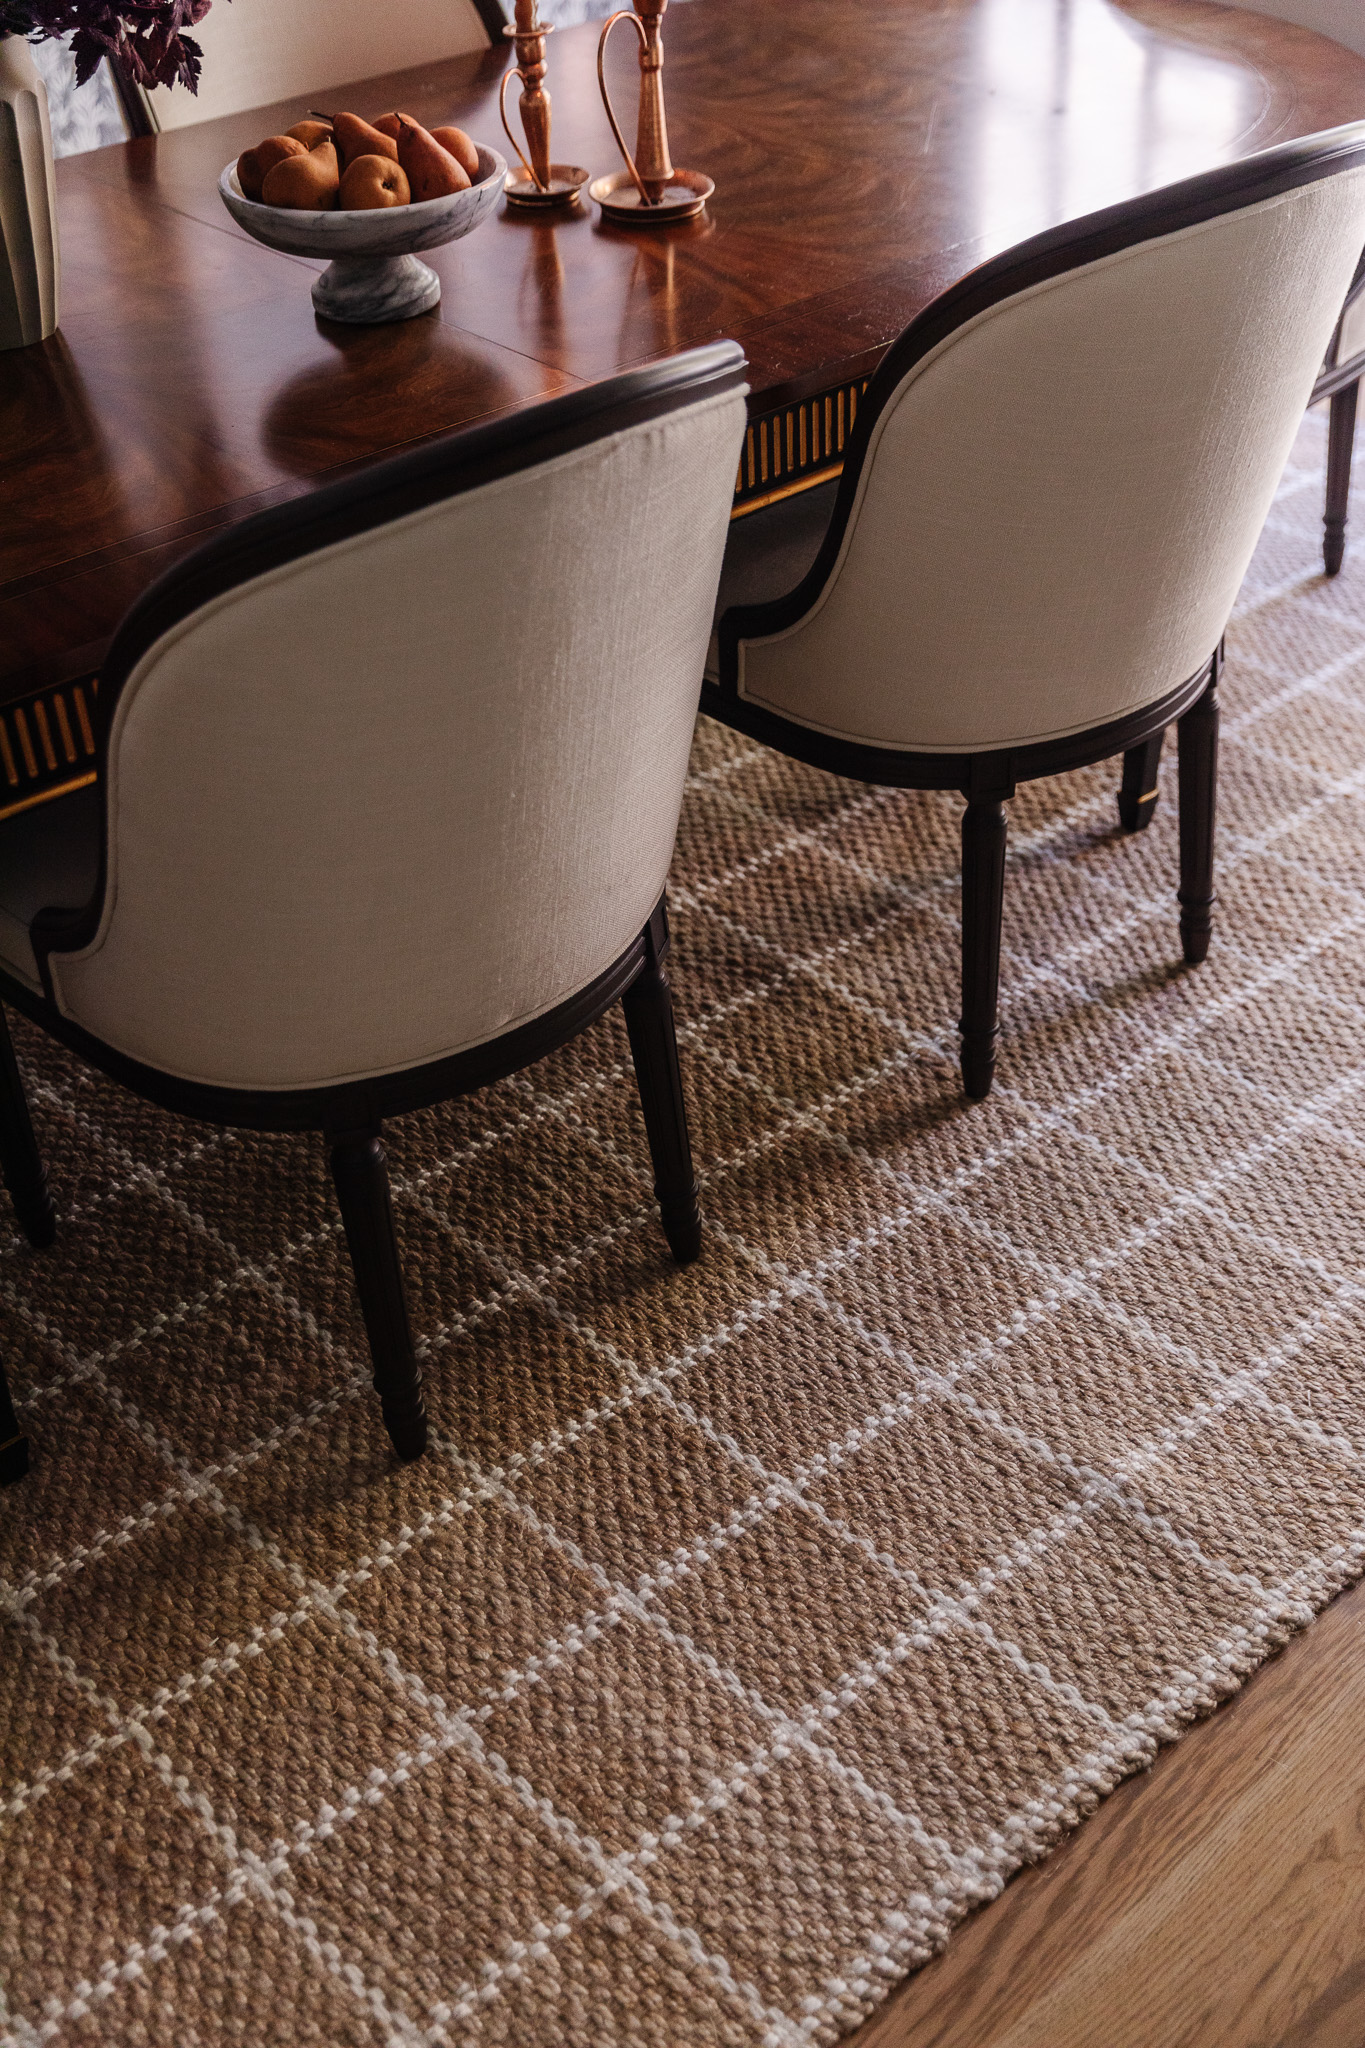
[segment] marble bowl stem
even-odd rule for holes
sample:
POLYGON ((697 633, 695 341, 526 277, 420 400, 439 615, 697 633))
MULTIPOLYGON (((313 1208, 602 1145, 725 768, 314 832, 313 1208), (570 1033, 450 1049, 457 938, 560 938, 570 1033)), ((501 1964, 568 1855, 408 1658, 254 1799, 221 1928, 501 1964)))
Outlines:
POLYGON ((311 296, 316 312, 326 319, 357 324, 378 324, 413 317, 429 310, 440 301, 441 281, 437 273, 412 253, 397 256, 343 255, 336 257, 312 285, 311 296))

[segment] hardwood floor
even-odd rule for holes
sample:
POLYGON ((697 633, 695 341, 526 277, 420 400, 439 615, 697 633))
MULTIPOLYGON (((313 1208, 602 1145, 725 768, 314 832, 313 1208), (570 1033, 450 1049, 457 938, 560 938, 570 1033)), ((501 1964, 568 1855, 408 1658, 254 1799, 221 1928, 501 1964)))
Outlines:
POLYGON ((918 1974, 851 2038, 850 2048, 1361 2048, 1365 2041, 1365 1585, 1346 1593, 1225 1707, 1119 1789, 1047 1863, 1024 1874, 958 1930, 946 1952, 918 1974))

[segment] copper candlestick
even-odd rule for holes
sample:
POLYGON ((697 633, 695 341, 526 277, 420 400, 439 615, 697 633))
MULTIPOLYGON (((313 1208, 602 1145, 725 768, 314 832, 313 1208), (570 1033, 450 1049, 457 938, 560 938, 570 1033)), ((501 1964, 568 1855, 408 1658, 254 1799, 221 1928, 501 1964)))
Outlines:
POLYGON ((525 172, 524 179, 509 171, 504 190, 510 204, 539 206, 571 203, 590 174, 579 166, 552 164, 550 154, 551 98, 543 83, 546 71, 545 40, 554 27, 538 21, 538 0, 516 0, 515 19, 503 32, 515 44, 516 64, 503 75, 498 103, 503 126, 525 172), (507 90, 513 76, 521 79, 520 112, 527 148, 524 152, 509 125, 506 109, 507 90))
POLYGON ((618 11, 605 22, 598 45, 598 77, 604 107, 627 171, 595 180, 589 192, 609 216, 633 222, 675 220, 700 212, 715 184, 703 174, 675 169, 670 158, 662 83, 663 57, 661 23, 669 0, 636 0, 635 7, 618 11), (604 73, 605 50, 612 29, 623 19, 632 21, 639 40, 640 83, 636 151, 632 157, 612 107, 604 73))

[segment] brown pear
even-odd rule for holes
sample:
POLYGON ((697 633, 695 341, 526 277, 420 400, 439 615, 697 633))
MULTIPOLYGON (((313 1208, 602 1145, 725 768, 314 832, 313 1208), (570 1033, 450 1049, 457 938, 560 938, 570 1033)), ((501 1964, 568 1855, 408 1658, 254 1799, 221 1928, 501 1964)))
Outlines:
POLYGON ((389 112, 377 118, 373 124, 377 131, 391 138, 396 142, 401 132, 401 123, 405 117, 396 112, 389 112))
POLYGON ((335 148, 329 139, 318 144, 311 150, 282 160, 267 175, 262 188, 262 197, 266 204, 300 210, 333 210, 337 204, 339 180, 335 148))
POLYGON ((331 135, 331 122, 319 118, 302 120, 285 132, 299 140, 305 149, 311 149, 321 140, 331 135))
POLYGON ((333 132, 343 173, 356 159, 366 155, 386 156, 394 162, 398 162, 398 148, 396 140, 381 132, 353 113, 341 112, 334 117, 333 132))
POLYGON ((374 153, 356 157, 343 171, 339 185, 338 205, 341 210, 361 210, 408 205, 410 198, 410 187, 406 174, 395 159, 374 153))
POLYGON ((479 159, 477 146, 466 132, 456 126, 441 126, 430 130, 432 136, 461 166, 472 181, 479 176, 479 159))
POLYGON ((471 180, 460 164, 423 127, 406 116, 400 116, 401 130, 398 145, 399 162, 407 174, 413 201, 419 202, 447 195, 469 188, 471 180))
POLYGON ((296 139, 286 135, 268 137, 262 143, 240 155, 236 166, 238 181, 244 195, 255 202, 261 202, 264 178, 276 164, 290 157, 306 153, 304 144, 296 139))

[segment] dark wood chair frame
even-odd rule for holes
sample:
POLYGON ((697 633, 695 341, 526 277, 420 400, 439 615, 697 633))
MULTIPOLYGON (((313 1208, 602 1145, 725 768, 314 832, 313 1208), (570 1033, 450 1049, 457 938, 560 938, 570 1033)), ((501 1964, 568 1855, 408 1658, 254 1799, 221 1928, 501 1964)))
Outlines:
POLYGON ((1124 754, 1124 803, 1150 817, 1156 763, 1167 725, 1179 725, 1180 927, 1185 961, 1195 965, 1206 958, 1211 934, 1221 643, 1195 673, 1159 701, 1129 716, 1062 739, 1016 748, 956 755, 877 747, 834 738, 743 699, 738 690, 739 645, 795 626, 817 602, 838 559, 876 423, 908 372, 944 339, 981 313, 1031 287, 1143 242, 1212 219, 1365 162, 1365 130, 1358 126, 1327 142, 1293 142, 1087 216, 1019 244, 965 277, 916 317, 891 346, 870 382, 849 442, 828 529, 809 572, 790 593, 765 603, 729 608, 718 621, 719 677, 703 684, 702 709, 717 719, 811 765, 868 783, 894 787, 960 791, 967 801, 963 821, 961 1065, 964 1089, 975 1100, 990 1092, 999 1037, 998 988, 1007 824, 1004 807, 1019 783, 1124 754))
MULTIPOLYGON (((106 60, 131 139, 158 134, 159 127, 145 89, 135 81, 127 67, 116 55, 110 55, 106 60)), ((510 50, 503 37, 509 19, 499 0, 471 0, 487 32, 491 48, 510 50)))
MULTIPOLYGON (((1311 403, 1329 400, 1329 444, 1323 550, 1325 572, 1330 578, 1338 573, 1343 563, 1359 389, 1365 370, 1365 350, 1344 361, 1339 361, 1342 325, 1338 322, 1323 370, 1315 385, 1311 403)), ((1345 305, 1347 310, 1365 295, 1365 255, 1363 255, 1345 305)))
MULTIPOLYGON (((425 1447, 428 1423, 400 1265, 382 1135, 385 1119, 463 1096, 524 1068, 577 1036, 619 999, 623 1005, 665 1236, 675 1261, 689 1263, 701 1249, 701 1220, 687 1125, 666 961, 669 945, 666 903, 662 895, 638 936, 596 979, 545 1014, 469 1050, 422 1066, 335 1086, 269 1092, 188 1082, 129 1057, 63 1016, 53 997, 50 956, 89 944, 100 927, 107 877, 107 822, 102 814, 98 883, 88 906, 40 912, 31 929, 43 994, 0 969, 0 999, 130 1091, 174 1112, 213 1124, 266 1131, 318 1130, 324 1135, 371 1352, 374 1382, 386 1426, 399 1458, 415 1458, 425 1447)), ((743 383, 744 356, 729 342, 712 344, 434 442, 241 523, 175 566, 138 601, 117 631, 100 680, 98 746, 103 788, 114 708, 138 660, 172 627, 218 595, 280 565, 485 483, 520 471, 743 383)), ((0 1166, 21 1226, 33 1247, 52 1244, 57 1221, 7 1025, 0 1009, 0 1166)), ((6 1434, 7 1407, 0 1401, 0 1456, 6 1434)))

